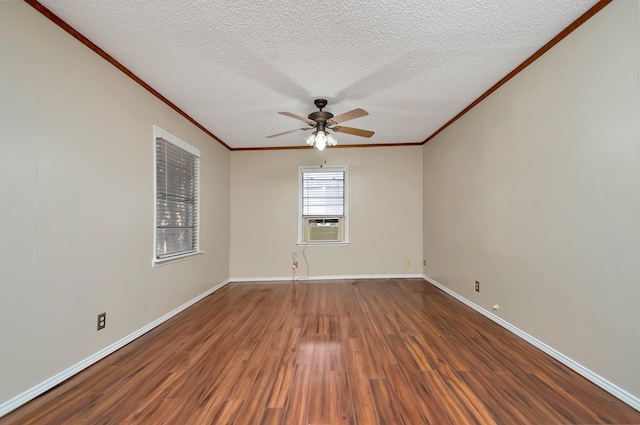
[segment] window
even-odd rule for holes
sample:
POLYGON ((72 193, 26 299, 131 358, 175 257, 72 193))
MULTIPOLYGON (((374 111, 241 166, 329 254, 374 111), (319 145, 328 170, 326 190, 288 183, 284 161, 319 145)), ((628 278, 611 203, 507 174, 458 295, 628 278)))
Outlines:
POLYGON ((154 127, 155 149, 155 178, 156 186, 155 209, 155 249, 154 264, 199 253, 199 150, 157 127, 154 127))
POLYGON ((347 209, 346 184, 347 171, 346 167, 300 167, 300 202, 299 243, 343 243, 347 241, 346 213, 347 209))

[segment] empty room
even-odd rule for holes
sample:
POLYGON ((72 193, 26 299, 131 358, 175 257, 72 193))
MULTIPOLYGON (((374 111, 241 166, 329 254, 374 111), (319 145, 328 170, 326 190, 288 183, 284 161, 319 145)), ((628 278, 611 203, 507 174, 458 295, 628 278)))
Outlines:
POLYGON ((640 5, 640 0, 526 0, 413 1, 352 0, 311 3, 261 1, 0 0, 0 223, 0 424, 542 424, 640 424, 640 5))

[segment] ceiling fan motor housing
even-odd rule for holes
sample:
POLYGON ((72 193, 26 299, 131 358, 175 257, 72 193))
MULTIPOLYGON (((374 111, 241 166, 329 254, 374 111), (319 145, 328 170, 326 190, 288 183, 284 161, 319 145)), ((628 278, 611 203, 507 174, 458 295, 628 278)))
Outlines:
POLYGON ((308 118, 315 121, 327 121, 332 118, 333 118, 334 115, 332 113, 324 111, 317 111, 308 115, 308 118))
POLYGON ((316 99, 314 102, 319 111, 314 112, 308 115, 308 119, 315 121, 317 124, 317 129, 320 131, 324 131, 328 120, 329 120, 335 116, 331 112, 321 111, 328 103, 326 99, 316 99))
POLYGON ((319 125, 325 125, 329 119, 330 120, 334 116, 332 113, 323 111, 318 111, 310 114, 308 116, 309 119, 314 121, 319 125))

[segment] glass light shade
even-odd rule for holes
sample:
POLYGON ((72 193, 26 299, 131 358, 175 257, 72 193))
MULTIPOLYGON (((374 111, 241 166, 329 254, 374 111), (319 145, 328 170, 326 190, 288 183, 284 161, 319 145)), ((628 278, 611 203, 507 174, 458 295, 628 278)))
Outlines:
POLYGON ((324 150, 327 145, 327 137, 324 131, 318 131, 315 137, 315 141, 314 146, 317 149, 321 151, 324 150))
POLYGON ((331 134, 327 134, 327 142, 328 146, 335 146, 337 145, 337 141, 331 134))
POLYGON ((305 138, 305 143, 321 151, 325 149, 328 146, 337 146, 337 140, 333 136, 329 134, 325 131, 316 131, 311 134, 305 138))
POLYGON ((316 133, 316 131, 305 138, 305 143, 309 145, 313 145, 315 139, 316 133))
POLYGON ((327 141, 327 137, 324 131, 318 131, 315 139, 315 143, 318 144, 322 144, 326 146, 327 141))

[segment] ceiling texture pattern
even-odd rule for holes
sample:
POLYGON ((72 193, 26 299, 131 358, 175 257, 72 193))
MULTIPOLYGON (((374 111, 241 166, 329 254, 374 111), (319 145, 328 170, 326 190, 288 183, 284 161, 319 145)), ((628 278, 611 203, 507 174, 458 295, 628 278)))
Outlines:
POLYGON ((301 122, 276 113, 284 110, 304 117, 317 110, 313 104, 315 98, 329 99, 325 110, 337 115, 359 107, 369 111, 368 116, 352 120, 344 125, 376 131, 370 139, 336 132, 339 145, 421 143, 593 6, 598 0, 331 0, 314 2, 262 0, 40 0, 40 3, 98 46, 232 148, 299 147, 308 133, 301 131, 270 139, 264 136, 307 126, 301 122))

